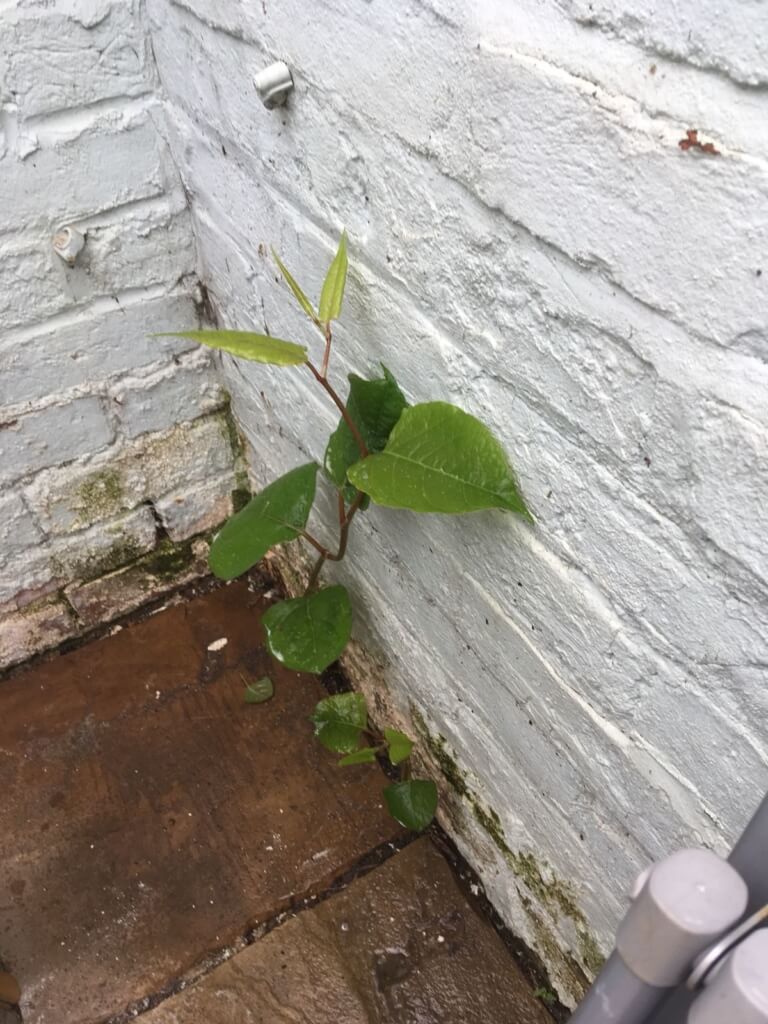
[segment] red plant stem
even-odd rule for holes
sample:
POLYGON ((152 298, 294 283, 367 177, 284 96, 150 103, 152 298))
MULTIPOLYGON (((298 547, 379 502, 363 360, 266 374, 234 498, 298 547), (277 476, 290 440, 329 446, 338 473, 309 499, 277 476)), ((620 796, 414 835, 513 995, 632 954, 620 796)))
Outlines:
MULTIPOLYGON (((316 585, 321 571, 326 561, 340 561, 345 555, 348 541, 349 527, 364 498, 363 493, 359 491, 347 511, 341 489, 338 496, 339 504, 339 523, 340 527, 339 546, 337 552, 333 553, 304 530, 301 535, 319 552, 319 556, 311 572, 305 593, 309 593, 316 585)), ((369 452, 360 432, 340 397, 327 379, 327 373, 331 351, 332 337, 330 322, 325 325, 326 346, 320 372, 309 359, 307 365, 310 371, 338 408, 354 439, 362 458, 367 458, 369 452)))
POLYGON ((306 530, 300 531, 300 536, 319 552, 321 556, 325 559, 333 558, 332 553, 320 542, 306 530))
MULTIPOLYGON (((331 552, 303 530, 302 536, 318 550, 320 554, 312 570, 305 593, 309 593, 316 584, 321 570, 326 561, 339 561, 343 559, 346 553, 350 525, 365 497, 362 492, 358 492, 354 500, 347 511, 340 518, 340 531, 339 546, 336 553, 331 552)), ((343 498, 340 494, 341 501, 340 509, 343 505, 343 498)))
POLYGON ((307 366, 320 384, 326 391, 339 410, 344 420, 349 428, 361 454, 362 459, 369 455, 367 447, 356 425, 349 414, 344 404, 337 393, 328 381, 309 360, 307 366))

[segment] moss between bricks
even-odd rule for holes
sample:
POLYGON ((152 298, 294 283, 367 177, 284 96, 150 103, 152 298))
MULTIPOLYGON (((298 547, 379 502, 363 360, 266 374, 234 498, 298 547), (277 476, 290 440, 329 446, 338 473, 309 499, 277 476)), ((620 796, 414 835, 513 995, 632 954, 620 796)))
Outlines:
POLYGON ((231 396, 228 392, 224 392, 225 404, 221 414, 221 422, 225 438, 228 442, 233 456, 233 463, 235 482, 235 486, 231 493, 233 512, 238 512, 247 504, 251 497, 251 491, 246 467, 245 454, 245 439, 239 430, 231 409, 231 396))
POLYGON ((107 468, 93 473, 86 478, 77 490, 78 524, 86 523, 101 519, 109 519, 124 509, 124 488, 118 472, 113 468, 107 468))
MULTIPOLYGON (((555 922, 562 915, 570 919, 576 926, 581 964, 588 971, 595 975, 604 964, 604 958, 580 908, 573 888, 567 883, 557 878, 546 863, 541 868, 532 853, 512 850, 508 845, 499 815, 491 808, 485 807, 471 790, 457 762, 447 749, 447 740, 441 735, 436 737, 431 734, 421 713, 412 704, 410 711, 415 728, 437 765, 443 777, 455 794, 469 804, 476 820, 492 841, 514 873, 539 903, 547 909, 555 922)), ((588 979, 581 965, 562 949, 553 932, 535 911, 531 900, 521 895, 521 903, 531 921, 542 951, 554 962, 563 963, 567 974, 572 981, 575 995, 579 996, 587 986, 588 979)))
POLYGON ((194 541, 200 538, 191 538, 182 542, 174 542, 169 539, 163 539, 153 551, 136 562, 136 567, 162 580, 170 580, 179 575, 195 561, 194 541))
POLYGON ((108 574, 135 561, 143 555, 146 549, 133 541, 120 538, 106 551, 84 557, 73 556, 69 559, 63 559, 55 556, 51 558, 51 569, 54 575, 63 579, 86 582, 108 574))
POLYGON ((552 929, 542 918, 533 907, 532 901, 518 890, 523 908, 529 920, 534 935, 537 948, 546 961, 558 964, 562 982, 576 1001, 580 1000, 588 988, 590 981, 582 966, 569 952, 564 950, 552 929))

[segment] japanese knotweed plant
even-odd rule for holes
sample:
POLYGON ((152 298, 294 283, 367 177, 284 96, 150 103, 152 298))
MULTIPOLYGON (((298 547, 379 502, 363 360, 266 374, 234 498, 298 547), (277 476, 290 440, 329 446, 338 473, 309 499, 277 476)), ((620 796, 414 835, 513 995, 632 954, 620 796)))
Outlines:
MULTIPOLYGON (((329 547, 306 529, 314 500, 319 466, 313 462, 293 468, 259 493, 224 525, 213 541, 208 559, 214 575, 228 581, 248 571, 274 546, 302 538, 318 553, 303 596, 273 604, 261 618, 270 654, 289 669, 319 674, 340 656, 350 639, 352 611, 346 587, 320 583, 325 564, 345 558, 351 524, 371 503, 423 513, 462 514, 500 507, 532 520, 501 445, 480 421, 453 405, 439 401, 410 405, 390 372, 382 366, 382 375, 368 380, 350 373, 346 402, 329 382, 333 322, 340 317, 348 266, 346 232, 323 283, 317 310, 274 251, 274 259, 295 298, 325 342, 319 368, 305 346, 258 333, 226 330, 195 330, 175 333, 243 359, 285 367, 305 367, 339 410, 340 419, 326 446, 322 468, 337 494, 338 536, 336 547, 329 547)), ((431 822, 438 804, 435 782, 411 778, 408 760, 414 743, 401 732, 386 728, 381 734, 370 724, 363 695, 344 693, 321 700, 313 717, 317 737, 326 748, 342 755, 340 766, 373 762, 384 752, 394 766, 402 764, 400 780, 383 790, 390 814, 407 828, 421 830, 431 822)), ((246 687, 246 701, 256 704, 272 695, 272 683, 265 679, 246 687)))

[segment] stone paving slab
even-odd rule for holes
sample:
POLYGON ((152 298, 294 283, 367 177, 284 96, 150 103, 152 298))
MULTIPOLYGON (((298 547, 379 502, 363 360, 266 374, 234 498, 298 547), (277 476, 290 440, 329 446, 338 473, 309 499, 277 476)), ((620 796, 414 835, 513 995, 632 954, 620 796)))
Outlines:
POLYGON ((87 1024, 110 1017, 129 1004, 164 987, 215 950, 229 946, 254 925, 291 906, 295 898, 321 890, 370 850, 399 833, 380 805, 383 778, 373 765, 342 771, 313 738, 308 716, 323 692, 318 679, 276 669, 260 646, 258 599, 241 583, 174 607, 70 653, 33 666, 0 684, 0 884, 0 955, 21 983, 24 1024, 87 1024), (252 679, 268 673, 276 680, 276 696, 263 706, 244 705, 242 675, 252 679), (219 651, 207 649, 223 636, 229 641, 219 651))
POLYGON ((313 909, 302 912, 220 966, 191 987, 165 1001, 141 1018, 143 1024, 472 1024, 552 1024, 552 1020, 534 996, 495 930, 466 900, 445 860, 424 837, 313 909))

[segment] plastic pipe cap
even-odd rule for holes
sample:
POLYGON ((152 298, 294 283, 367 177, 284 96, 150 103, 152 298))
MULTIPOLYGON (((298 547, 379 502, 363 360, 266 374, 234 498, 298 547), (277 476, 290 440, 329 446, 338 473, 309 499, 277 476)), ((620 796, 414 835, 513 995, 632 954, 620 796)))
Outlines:
POLYGON ((54 236, 52 240, 53 248, 57 255, 71 267, 74 266, 79 255, 86 243, 86 236, 73 227, 64 226, 54 236))
POLYGON ((695 957, 743 915, 748 899, 747 886, 733 867, 712 852, 704 849, 691 849, 677 852, 653 867, 618 930, 616 948, 627 966, 645 983, 659 987, 671 987, 683 981, 695 957))
POLYGON ((693 1005, 688 1018, 689 1024, 723 1024, 727 1022, 742 1024, 768 1024, 768 930, 762 929, 751 934, 736 947, 715 971, 703 992, 693 1005))
POLYGON ((284 105, 295 85, 289 68, 283 61, 278 61, 258 73, 254 78, 255 87, 265 107, 271 109, 284 105))

